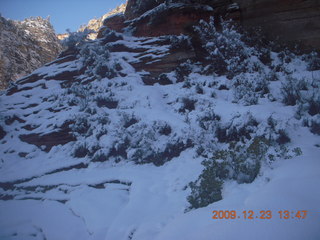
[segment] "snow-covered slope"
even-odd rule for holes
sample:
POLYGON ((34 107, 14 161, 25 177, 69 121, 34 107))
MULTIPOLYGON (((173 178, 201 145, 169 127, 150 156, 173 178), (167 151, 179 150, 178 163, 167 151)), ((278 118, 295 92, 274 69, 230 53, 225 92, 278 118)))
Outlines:
POLYGON ((273 52, 269 50, 269 63, 262 63, 262 51, 249 46, 240 39, 235 31, 226 27, 221 33, 203 32, 204 49, 208 51, 207 64, 187 60, 171 72, 155 77, 155 85, 146 85, 144 80, 148 73, 144 68, 134 69, 142 62, 151 66, 172 54, 170 50, 177 41, 169 37, 141 38, 110 32, 98 40, 81 42, 63 53, 60 57, 21 80, 0 97, 1 115, 0 144, 0 239, 109 239, 113 240, 132 239, 297 239, 320 239, 320 193, 318 184, 320 179, 319 96, 320 71, 310 63, 313 55, 297 56, 287 51, 273 52), (214 211, 237 211, 237 219, 213 219, 214 211), (263 220, 262 211, 272 211, 272 218, 263 220), (218 66, 221 71, 225 66, 225 73, 215 74, 218 66), (238 49, 238 56, 229 50, 238 49), (286 210, 290 212, 290 218, 286 219, 286 210), (242 212, 247 210, 247 220, 242 212), (248 216, 254 211, 253 220, 248 216), (279 211, 283 211, 281 220, 279 211))

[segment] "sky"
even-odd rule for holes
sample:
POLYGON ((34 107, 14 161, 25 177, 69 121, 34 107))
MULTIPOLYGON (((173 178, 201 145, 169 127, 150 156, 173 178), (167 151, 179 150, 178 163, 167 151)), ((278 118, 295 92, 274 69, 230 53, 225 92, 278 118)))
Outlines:
POLYGON ((65 33, 67 28, 75 32, 81 25, 86 24, 91 19, 100 17, 109 11, 115 8, 127 0, 0 0, 0 12, 3 17, 15 20, 23 20, 26 18, 33 16, 40 16, 44 18, 50 16, 51 23, 55 29, 56 33, 65 33))

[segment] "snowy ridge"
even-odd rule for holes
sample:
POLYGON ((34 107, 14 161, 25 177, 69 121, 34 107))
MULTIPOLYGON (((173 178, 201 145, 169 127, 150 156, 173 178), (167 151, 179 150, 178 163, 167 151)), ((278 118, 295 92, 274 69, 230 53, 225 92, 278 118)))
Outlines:
POLYGON ((11 81, 15 81, 20 78, 31 73, 31 72, 56 58, 62 49, 61 45, 55 34, 54 30, 50 22, 49 18, 46 19, 31 17, 22 21, 13 21, 0 17, 1 27, 1 35, 0 40, 2 47, 0 53, 0 59, 1 63, 0 70, 0 89, 6 89, 11 81))
MULTIPOLYGON (((56 60, 37 70, 19 81, 0 97, 1 116, 0 123, 0 239, 107 239, 115 240, 140 239, 224 239, 318 239, 320 216, 318 183, 320 179, 320 140, 317 126, 319 118, 317 99, 319 93, 320 69, 311 69, 308 56, 299 56, 286 52, 270 52, 270 64, 264 64, 254 49, 238 41, 234 31, 226 29, 218 38, 223 42, 225 35, 234 40, 225 44, 231 48, 242 46, 246 71, 236 62, 238 56, 228 58, 226 68, 229 74, 210 73, 210 65, 204 66, 198 62, 186 61, 174 70, 155 77, 155 84, 146 85, 144 79, 155 64, 170 56, 173 43, 170 37, 140 38, 108 32, 103 39, 81 42, 66 51, 56 60), (212 219, 212 210, 256 211, 271 210, 274 218, 268 219, 212 219), (278 211, 294 211, 305 210, 309 213, 305 219, 280 219, 278 211), (209 189, 216 184, 213 190, 217 195, 202 197, 203 183, 210 171, 209 189), (286 95, 292 91, 295 98, 286 95)), ((222 48, 214 39, 206 45, 212 54, 206 57, 215 64, 224 53, 222 48)))

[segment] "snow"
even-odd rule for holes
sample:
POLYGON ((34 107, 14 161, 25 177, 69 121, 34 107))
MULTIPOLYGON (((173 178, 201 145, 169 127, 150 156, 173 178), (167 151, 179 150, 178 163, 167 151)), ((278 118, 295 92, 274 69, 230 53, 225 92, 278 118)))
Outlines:
POLYGON ((236 238, 243 239, 318 239, 320 235, 319 222, 320 213, 319 208, 320 195, 318 188, 320 162, 316 154, 312 153, 303 157, 282 161, 272 170, 267 171, 252 184, 243 184, 239 185, 233 182, 227 183, 224 188, 223 199, 216 203, 212 204, 205 208, 196 210, 180 216, 166 228, 162 232, 156 239, 179 239, 182 235, 184 239, 232 239, 236 238), (256 212, 263 210, 271 210, 273 213, 273 218, 269 220, 255 219, 213 220, 211 212, 215 210, 234 210, 239 212, 252 210, 256 212), (288 210, 291 211, 304 210, 308 211, 306 219, 280 219, 278 211, 288 210))
MULTIPOLYGON (((194 87, 186 88, 180 83, 164 86, 157 84, 150 86, 143 85, 140 72, 136 72, 129 63, 140 60, 136 53, 110 53, 110 62, 115 59, 120 63, 127 76, 110 79, 102 78, 88 84, 87 99, 89 107, 95 108, 97 113, 93 116, 81 111, 79 106, 66 105, 78 93, 75 88, 63 89, 61 82, 54 80, 54 76, 60 73, 81 68, 81 60, 58 64, 50 64, 34 72, 43 78, 33 83, 25 83, 30 89, 9 96, 1 95, 0 100, 2 118, 15 115, 24 119, 25 123, 0 124, 9 134, 1 140, 0 177, 0 239, 49 239, 123 240, 130 239, 148 240, 193 239, 209 240, 254 239, 296 240, 305 239, 316 240, 320 238, 320 193, 319 189, 320 173, 320 140, 318 135, 314 135, 295 118, 296 106, 286 106, 282 103, 280 87, 286 76, 281 76, 279 81, 271 82, 269 88, 277 101, 271 101, 266 97, 259 97, 257 104, 248 106, 234 102, 232 90, 218 90, 218 86, 211 88, 206 85, 216 82, 232 88, 230 81, 224 76, 205 76, 196 71, 188 75, 190 82, 204 83, 204 94, 196 94, 194 87), (185 142, 188 138, 208 143, 213 140, 211 131, 202 136, 198 118, 208 111, 213 111, 220 116, 222 124, 243 124, 252 114, 260 124, 256 134, 263 132, 268 117, 272 116, 278 123, 277 127, 285 129, 290 137, 289 150, 299 146, 303 155, 277 159, 272 163, 264 162, 257 178, 251 184, 239 184, 235 181, 225 181, 222 194, 223 199, 202 208, 186 211, 189 206, 187 199, 191 191, 188 184, 198 178, 204 167, 201 163, 205 158, 197 155, 196 148, 189 148, 176 157, 160 166, 152 164, 135 164, 130 157, 136 148, 129 149, 129 159, 121 161, 91 162, 91 157, 77 158, 71 156, 76 144, 87 144, 91 146, 98 142, 101 148, 106 151, 126 134, 148 141, 143 133, 149 133, 156 122, 163 121, 172 127, 172 136, 156 135, 151 143, 155 149, 160 150, 170 141, 179 137, 185 142), (83 117, 89 120, 94 134, 106 126, 108 132, 98 139, 93 136, 79 136, 78 142, 54 146, 47 154, 35 146, 21 141, 18 135, 30 133, 22 127, 28 124, 39 125, 32 133, 47 134, 60 127, 68 120, 76 120, 83 117), (213 210, 234 210, 240 213, 251 210, 257 212, 270 210, 274 216, 270 219, 212 219, 213 210), (95 96, 111 96, 120 102, 117 109, 96 108, 95 96), (280 219, 278 211, 294 211, 307 210, 306 219, 280 219), (184 96, 196 100, 196 110, 184 113, 179 112, 184 96), (132 115, 139 119, 138 123, 125 129, 121 125, 125 116, 132 115), (98 124, 97 116, 107 116, 110 124, 98 124), (28 152, 27 157, 20 157, 19 152, 28 152), (50 112, 50 107, 56 110, 63 107, 63 111, 50 112), (83 163, 86 167, 70 168, 83 163), (45 89, 39 87, 39 83, 45 83, 45 89), (215 98, 210 97, 213 90, 216 94, 215 98), (14 182, 14 188, 7 187, 14 182), (27 107, 35 103, 40 105, 27 107)), ((121 42, 134 50, 140 47, 150 48, 148 56, 160 57, 167 54, 168 46, 154 46, 155 39, 126 37, 121 42)), ((298 78, 310 76, 304 63, 298 59, 287 65, 298 78)), ((227 146, 217 144, 220 150, 227 146)), ((84 74, 77 79, 85 79, 84 74)))
MULTIPOLYGON (((195 179, 201 170, 199 161, 191 160, 189 152, 161 167, 155 167, 151 165, 139 166, 127 165, 105 169, 98 167, 80 172, 76 171, 49 176, 30 181, 27 185, 55 185, 63 183, 68 186, 72 184, 83 184, 67 194, 69 201, 65 204, 47 200, 43 202, 30 200, 18 201, 0 201, 1 214, 0 221, 1 237, 6 237, 18 229, 18 234, 24 234, 23 230, 31 232, 36 228, 41 228, 45 232, 47 239, 124 239, 135 229, 134 236, 138 239, 211 239, 215 238, 226 239, 232 239, 236 236, 242 239, 271 239, 317 239, 320 233, 319 226, 320 211, 319 207, 320 197, 318 187, 320 162, 317 157, 319 153, 318 148, 313 150, 302 157, 279 162, 273 169, 266 170, 253 184, 237 184, 231 181, 225 184, 222 200, 207 207, 184 213, 186 192, 183 188, 190 180, 195 179), (274 217, 269 220, 211 220, 212 210, 234 210, 238 211, 253 210, 257 212, 263 210, 272 210, 274 217), (114 178, 130 180, 132 183, 129 192, 118 187, 110 187, 107 183, 105 190, 95 189, 82 185, 90 183, 99 182, 114 178), (281 210, 308 210, 307 219, 278 219, 277 212, 281 210)), ((46 194, 48 199, 51 194, 46 194)))

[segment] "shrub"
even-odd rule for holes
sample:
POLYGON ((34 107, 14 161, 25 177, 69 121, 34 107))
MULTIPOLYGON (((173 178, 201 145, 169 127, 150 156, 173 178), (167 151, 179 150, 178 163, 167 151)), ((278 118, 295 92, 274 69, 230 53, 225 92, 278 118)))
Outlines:
POLYGON ((182 106, 179 110, 179 112, 181 112, 185 113, 187 111, 191 112, 191 111, 195 110, 195 104, 197 101, 195 100, 184 97, 183 99, 182 97, 182 106))
POLYGON ((196 93, 200 94, 204 94, 203 88, 198 84, 196 86, 196 93))
POLYGON ((287 105, 292 106, 296 105, 297 102, 301 102, 301 96, 300 92, 302 85, 300 81, 296 79, 295 80, 292 76, 288 76, 286 79, 286 80, 282 85, 281 90, 283 97, 283 103, 287 105))
POLYGON ((181 156, 179 155, 185 150, 193 146, 192 140, 188 139, 185 144, 183 141, 179 141, 172 143, 167 143, 165 148, 164 150, 160 152, 156 152, 152 154, 149 158, 152 162, 153 164, 157 166, 161 166, 175 157, 181 156))
POLYGON ((175 70, 176 81, 177 83, 179 82, 183 82, 187 80, 187 77, 192 71, 191 63, 188 61, 184 63, 179 65, 175 70))
POLYGON ((252 53, 253 49, 247 46, 241 39, 241 35, 230 22, 224 21, 221 22, 221 32, 216 29, 215 23, 212 17, 209 22, 201 21, 199 25, 195 29, 199 36, 201 44, 206 52, 207 59, 210 63, 210 67, 212 71, 220 75, 225 74, 229 74, 230 78, 242 72, 245 72, 247 65, 249 61, 249 57, 252 53))
MULTIPOLYGON (((270 144, 268 140, 262 136, 258 136, 251 140, 250 144, 244 145, 237 143, 229 144, 229 148, 225 150, 218 150, 214 151, 212 158, 204 160, 202 164, 206 167, 204 169, 196 181, 190 183, 191 193, 187 198, 190 204, 189 209, 204 207, 212 203, 222 199, 221 191, 223 182, 230 179, 235 180, 239 183, 249 183, 253 182, 259 173, 261 166, 261 162, 265 160, 270 144)), ((205 150, 201 147, 197 149, 198 154, 202 154, 205 150)))
POLYGON ((317 101, 313 99, 309 100, 308 105, 308 113, 312 116, 319 114, 320 114, 320 97, 317 101))
POLYGON ((166 75, 168 74, 160 74, 157 80, 158 81, 160 85, 169 85, 174 83, 169 79, 170 78, 166 75))
POLYGON ((189 209, 195 209, 208 206, 209 204, 213 203, 222 199, 222 186, 223 182, 217 175, 218 171, 217 165, 220 164, 214 161, 212 162, 204 162, 205 168, 197 180, 188 184, 191 189, 191 193, 187 199, 190 204, 189 209))
POLYGON ((114 109, 117 108, 118 104, 118 101, 113 99, 113 98, 110 97, 98 96, 95 100, 97 104, 98 107, 106 107, 110 109, 114 109))
POLYGON ((199 125, 203 130, 208 131, 214 131, 217 125, 217 121, 218 123, 221 119, 222 118, 218 115, 213 112, 215 111, 206 111, 203 116, 199 117, 198 120, 199 125))
POLYGON ((307 58, 308 63, 307 70, 310 71, 320 70, 320 54, 316 52, 312 52, 307 58))
POLYGON ((128 128, 133 125, 139 122, 139 121, 133 114, 131 115, 124 114, 123 117, 123 126, 124 128, 128 128))
POLYGON ((80 144, 82 145, 78 145, 75 149, 73 155, 74 157, 78 158, 82 158, 88 155, 89 153, 89 151, 86 145, 84 144, 80 144))
POLYGON ((123 141, 118 142, 116 141, 113 145, 113 146, 110 150, 108 155, 108 159, 110 157, 122 157, 123 159, 127 159, 127 149, 128 149, 130 145, 130 141, 129 138, 125 137, 123 141))
POLYGON ((104 162, 108 160, 108 155, 102 151, 98 151, 100 152, 96 152, 93 157, 91 161, 94 162, 104 162))
POLYGON ((254 105, 258 103, 258 98, 269 92, 268 85, 268 83, 262 74, 241 74, 236 77, 233 80, 234 94, 234 98, 236 102, 241 102, 245 105, 254 105))
POLYGON ((83 44, 87 38, 89 34, 93 32, 92 30, 86 29, 85 30, 81 32, 72 32, 68 29, 67 28, 67 33, 70 35, 62 41, 62 45, 67 48, 72 49, 76 48, 78 46, 83 44))
POLYGON ((117 33, 114 31, 107 28, 105 28, 103 32, 102 44, 106 44, 111 42, 115 42, 119 40, 123 40, 123 36, 121 34, 117 33))
POLYGON ((91 127, 90 122, 89 124, 87 116, 82 116, 78 117, 75 117, 75 121, 71 128, 74 134, 77 134, 85 136, 88 135, 90 127, 91 127))
POLYGON ((160 134, 163 135, 167 136, 171 134, 172 130, 170 125, 166 123, 164 125, 160 126, 159 131, 160 134))
POLYGON ((318 120, 319 121, 312 120, 311 122, 310 131, 315 134, 320 135, 320 121, 318 120))
POLYGON ((277 143, 282 145, 290 142, 291 141, 288 135, 285 131, 285 130, 282 129, 278 131, 278 138, 276 140, 277 143))
POLYGON ((98 116, 96 119, 99 124, 106 125, 110 124, 111 121, 108 114, 104 113, 104 114, 98 116))
POLYGON ((268 142, 262 137, 257 137, 252 140, 250 144, 246 145, 235 143, 229 144, 229 150, 220 150, 216 151, 214 155, 214 159, 222 161, 225 163, 225 167, 229 174, 225 176, 225 179, 231 179, 235 180, 239 183, 250 183, 254 181, 260 170, 261 164, 269 147, 268 142))
POLYGON ((178 157, 185 150, 193 146, 193 144, 192 140, 188 139, 185 144, 183 141, 179 140, 171 141, 166 144, 164 148, 160 149, 154 149, 151 147, 147 148, 149 147, 142 146, 136 150, 132 157, 132 158, 137 164, 141 164, 152 163, 156 166, 161 166, 175 157, 178 157))
POLYGON ((170 39, 170 50, 188 50, 192 49, 192 45, 190 39, 190 37, 183 35, 178 36, 174 35, 173 35, 169 37, 170 39))
POLYGON ((252 139, 251 135, 256 131, 258 124, 258 122, 250 115, 249 114, 249 118, 243 122, 239 124, 240 123, 234 123, 235 118, 231 123, 224 127, 225 126, 218 125, 216 131, 216 136, 219 142, 223 143, 238 142, 240 141, 244 143, 247 139, 248 140, 252 139))

